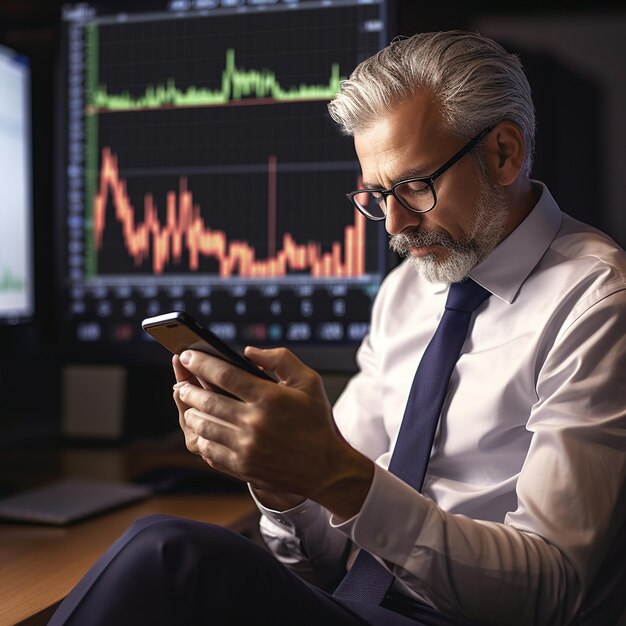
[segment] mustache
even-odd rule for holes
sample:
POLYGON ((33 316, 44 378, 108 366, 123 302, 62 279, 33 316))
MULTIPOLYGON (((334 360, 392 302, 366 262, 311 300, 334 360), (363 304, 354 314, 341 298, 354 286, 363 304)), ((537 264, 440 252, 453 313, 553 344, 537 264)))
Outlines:
POLYGON ((446 233, 426 231, 417 227, 408 231, 394 235, 389 239, 389 247, 395 252, 402 256, 407 256, 410 252, 412 248, 438 245, 448 249, 460 251, 468 248, 467 244, 456 240, 446 233))

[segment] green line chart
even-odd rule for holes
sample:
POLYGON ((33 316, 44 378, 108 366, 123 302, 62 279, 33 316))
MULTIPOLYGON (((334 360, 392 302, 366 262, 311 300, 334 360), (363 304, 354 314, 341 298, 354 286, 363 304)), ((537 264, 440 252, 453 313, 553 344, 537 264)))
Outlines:
POLYGON ((178 88, 173 78, 168 79, 164 84, 147 86, 143 94, 135 97, 127 91, 117 94, 108 93, 106 85, 100 85, 92 91, 87 113, 126 111, 141 111, 173 107, 199 107, 222 106, 239 103, 245 100, 251 103, 272 103, 323 100, 330 100, 338 92, 342 78, 339 63, 332 63, 329 72, 328 82, 320 84, 301 84, 283 87, 272 70, 241 69, 237 66, 235 49, 230 48, 225 51, 225 65, 221 75, 221 86, 215 90, 193 86, 183 89, 178 88))

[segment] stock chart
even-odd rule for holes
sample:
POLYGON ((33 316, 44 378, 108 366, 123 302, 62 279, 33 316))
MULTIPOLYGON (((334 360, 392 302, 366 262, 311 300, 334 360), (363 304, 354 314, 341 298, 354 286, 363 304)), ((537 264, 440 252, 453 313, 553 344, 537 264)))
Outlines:
POLYGON ((344 194, 359 186, 359 168, 350 138, 341 136, 325 107, 358 62, 379 48, 385 36, 385 2, 227 2, 208 10, 205 3, 186 3, 184 12, 175 10, 180 3, 168 3, 152 11, 104 14, 85 4, 66 6, 64 15, 67 73, 65 89, 67 117, 64 145, 67 165, 65 207, 66 262, 65 269, 66 316, 74 338, 80 341, 124 341, 134 338, 139 319, 178 307, 201 317, 224 338, 242 342, 251 339, 269 342, 358 341, 366 330, 371 302, 384 273, 387 255, 383 232, 352 209, 344 194))

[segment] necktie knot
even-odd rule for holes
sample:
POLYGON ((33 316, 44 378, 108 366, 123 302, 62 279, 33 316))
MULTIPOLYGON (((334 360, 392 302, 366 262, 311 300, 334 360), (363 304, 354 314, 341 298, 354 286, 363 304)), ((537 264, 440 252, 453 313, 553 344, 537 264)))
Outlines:
POLYGON ((446 303, 445 308, 449 310, 456 310, 470 313, 474 311, 490 296, 490 292, 485 289, 473 280, 470 277, 461 282, 451 283, 446 303))

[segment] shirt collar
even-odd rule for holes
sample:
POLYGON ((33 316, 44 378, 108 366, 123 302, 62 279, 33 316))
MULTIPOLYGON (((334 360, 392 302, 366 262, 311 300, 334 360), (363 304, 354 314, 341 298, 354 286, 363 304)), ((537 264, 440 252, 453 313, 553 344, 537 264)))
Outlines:
POLYGON ((562 214, 556 202, 545 185, 537 180, 532 183, 541 187, 541 195, 535 207, 516 229, 494 248, 494 250, 470 272, 470 277, 494 295, 510 304, 515 298, 522 285, 549 247, 561 226, 562 214))

